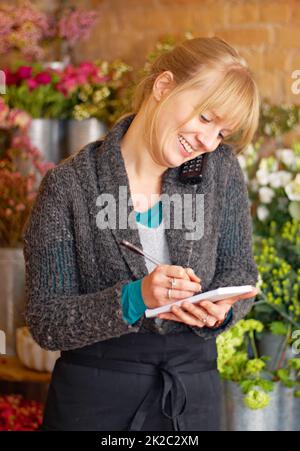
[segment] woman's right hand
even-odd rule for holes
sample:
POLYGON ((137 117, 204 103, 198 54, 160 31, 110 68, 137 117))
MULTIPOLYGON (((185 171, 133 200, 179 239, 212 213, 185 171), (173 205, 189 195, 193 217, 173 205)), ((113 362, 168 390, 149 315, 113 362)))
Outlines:
POLYGON ((201 289, 200 279, 191 268, 185 268, 181 266, 171 265, 158 265, 153 271, 143 278, 141 286, 143 299, 146 306, 150 309, 156 308, 192 296, 202 290, 201 289), (176 279, 176 284, 172 289, 171 282, 172 278, 176 279), (171 298, 168 297, 168 289, 171 289, 171 298))

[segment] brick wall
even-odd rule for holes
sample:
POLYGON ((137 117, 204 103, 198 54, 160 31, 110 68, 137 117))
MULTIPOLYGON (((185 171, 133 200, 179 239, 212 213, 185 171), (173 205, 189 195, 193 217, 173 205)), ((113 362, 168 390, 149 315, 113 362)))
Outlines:
MULTIPOLYGON (((300 68, 300 0, 79 0, 70 2, 88 8, 94 8, 99 10, 101 17, 89 40, 78 45, 75 51, 76 60, 101 57, 110 60, 119 57, 138 69, 144 63, 145 55, 152 50, 158 39, 167 34, 171 34, 181 39, 185 31, 192 31, 194 36, 211 36, 216 35, 222 37, 235 46, 245 58, 254 72, 263 96, 274 102, 287 102, 300 103, 300 94, 293 94, 291 87, 293 82, 291 75, 293 71, 300 68)), ((36 3, 49 10, 54 8, 58 0, 37 0, 36 3)))
POLYGON ((293 82, 291 75, 293 71, 300 68, 300 0, 125 0, 96 0, 92 1, 76 2, 99 9, 101 18, 89 41, 80 45, 76 51, 76 58, 85 57, 89 58, 100 57, 111 59, 115 57, 121 57, 136 68, 143 64, 146 53, 151 50, 160 37, 168 33, 182 38, 184 31, 192 31, 194 36, 220 36, 236 47, 245 58, 254 72, 260 87, 262 95, 275 102, 287 101, 300 104, 300 94, 293 94, 291 87, 293 82))

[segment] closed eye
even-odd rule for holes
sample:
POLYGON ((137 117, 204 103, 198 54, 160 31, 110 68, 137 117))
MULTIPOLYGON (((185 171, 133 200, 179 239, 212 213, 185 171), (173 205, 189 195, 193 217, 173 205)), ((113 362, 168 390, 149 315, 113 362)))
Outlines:
MULTIPOLYGON (((202 113, 200 116, 203 121, 207 123, 211 122, 210 121, 210 120, 206 118, 202 113)), ((219 137, 222 139, 223 139, 225 138, 223 134, 221 133, 219 133, 219 137)))

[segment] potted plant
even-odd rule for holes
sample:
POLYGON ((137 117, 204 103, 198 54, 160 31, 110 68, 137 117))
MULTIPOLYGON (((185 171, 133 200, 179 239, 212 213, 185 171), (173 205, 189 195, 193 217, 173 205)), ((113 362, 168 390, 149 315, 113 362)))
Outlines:
POLYGON ((40 181, 48 169, 54 165, 44 161, 39 151, 31 145, 27 132, 30 121, 28 115, 21 111, 9 108, 0 98, 0 136, 8 135, 2 141, 8 147, 2 146, 0 157, 0 268, 1 280, 0 303, 0 329, 6 332, 6 348, 7 354, 12 355, 16 354, 15 339, 16 328, 24 324, 23 312, 24 308, 24 262, 22 244, 22 230, 28 216, 37 192, 40 181))
POLYGON ((110 63, 102 60, 98 60, 94 62, 84 61, 77 66, 68 65, 61 74, 57 87, 58 91, 64 95, 68 102, 67 141, 67 153, 70 154, 77 150, 89 142, 100 138, 115 121, 123 111, 124 103, 122 99, 122 91, 127 82, 127 76, 132 68, 120 60, 115 60, 110 63))
POLYGON ((273 374, 265 369, 267 357, 260 357, 256 346, 255 335, 263 330, 263 324, 257 320, 249 319, 243 319, 230 329, 217 337, 218 359, 218 369, 223 380, 223 410, 222 414, 223 424, 223 430, 247 431, 248 430, 276 430, 277 426, 276 419, 272 413, 276 407, 277 400, 275 395, 277 387, 273 380, 273 374))
POLYGON ((5 69, 7 84, 7 89, 4 97, 7 104, 12 108, 19 108, 27 112, 33 119, 30 127, 29 134, 34 145, 41 149, 45 157, 53 163, 57 163, 62 159, 80 148, 89 142, 98 139, 106 132, 107 128, 112 125, 123 109, 122 92, 127 73, 132 69, 119 59, 110 63, 99 60, 94 62, 84 61, 77 66, 69 65, 62 70, 50 68, 44 69, 40 64, 26 65, 17 65, 13 68, 5 69))

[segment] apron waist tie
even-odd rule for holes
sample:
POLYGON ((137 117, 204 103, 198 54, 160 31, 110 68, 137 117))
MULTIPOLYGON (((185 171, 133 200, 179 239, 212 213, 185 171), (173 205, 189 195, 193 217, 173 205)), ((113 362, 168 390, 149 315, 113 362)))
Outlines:
POLYGON ((78 354, 78 353, 61 352, 60 360, 68 363, 102 369, 114 370, 122 372, 146 375, 161 376, 160 380, 150 389, 136 411, 132 419, 128 428, 129 431, 137 431, 141 429, 152 406, 160 399, 162 413, 173 421, 174 430, 180 431, 181 429, 179 418, 184 413, 186 405, 187 397, 186 389, 182 379, 179 373, 198 373, 217 369, 217 361, 200 361, 184 362, 174 366, 167 362, 162 362, 158 364, 137 362, 131 361, 99 358, 89 355, 78 354), (166 407, 168 395, 170 402, 170 412, 168 413, 166 407), (160 383, 162 378, 163 384, 160 383))

